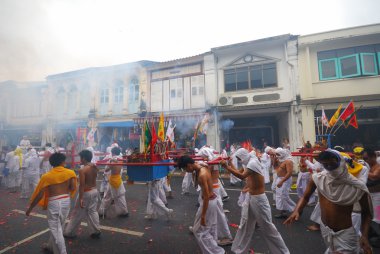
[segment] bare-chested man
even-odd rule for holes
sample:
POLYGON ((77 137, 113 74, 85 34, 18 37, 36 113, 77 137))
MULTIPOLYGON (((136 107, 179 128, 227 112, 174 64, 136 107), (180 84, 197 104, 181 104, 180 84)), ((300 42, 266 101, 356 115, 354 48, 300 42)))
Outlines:
POLYGON ((64 232, 65 237, 76 237, 76 231, 81 222, 84 217, 86 217, 89 230, 92 238, 98 238, 101 233, 99 227, 99 216, 97 210, 99 198, 99 194, 96 187, 96 181, 97 177, 98 169, 95 164, 91 163, 92 157, 92 152, 88 150, 84 150, 79 153, 82 167, 79 171, 79 195, 76 201, 75 206, 71 214, 70 222, 66 226, 64 232))
POLYGON ((276 180, 276 189, 275 193, 276 197, 276 209, 281 212, 273 217, 277 218, 287 218, 287 212, 291 212, 295 209, 295 204, 290 198, 289 193, 292 183, 293 161, 289 150, 281 148, 277 148, 275 151, 278 162, 278 166, 276 168, 277 179, 276 180))
MULTIPOLYGON (((111 175, 109 176, 109 180, 99 210, 99 214, 104 215, 109 207, 111 206, 112 200, 114 201, 117 215, 127 217, 129 216, 127 205, 125 197, 125 188, 121 177, 122 171, 122 166, 107 166, 105 172, 111 171, 111 175)), ((118 163, 118 159, 120 155, 121 151, 119 147, 113 147, 111 150, 112 158, 110 159, 110 163, 118 163)))
MULTIPOLYGON (((211 171, 211 175, 213 183, 213 191, 217 196, 219 204, 217 207, 218 208, 217 219, 217 225, 218 245, 223 246, 232 244, 232 236, 229 229, 228 224, 227 218, 224 212, 223 207, 223 203, 222 196, 225 191, 221 182, 219 178, 219 168, 218 164, 213 166, 208 166, 211 171)), ((202 147, 196 155, 203 157, 205 160, 210 161, 217 159, 217 156, 213 152, 213 150, 208 147, 202 147)))
POLYGON ((279 254, 283 254, 290 253, 283 240, 272 221, 270 205, 265 193, 264 169, 257 157, 253 154, 249 154, 248 150, 241 148, 236 151, 234 155, 246 168, 243 172, 237 170, 231 162, 228 166, 225 160, 220 162, 222 166, 237 177, 241 179, 247 179, 248 196, 245 197, 242 208, 242 217, 240 226, 233 242, 231 250, 235 253, 248 253, 250 248, 250 243, 256 227, 260 228, 260 233, 267 243, 270 253, 279 254))
POLYGON ((208 168, 197 163, 193 159, 188 156, 183 156, 178 159, 177 167, 182 168, 191 173, 195 171, 196 173, 196 180, 201 188, 199 199, 200 206, 196 214, 193 231, 199 246, 204 254, 206 253, 213 254, 220 254, 225 253, 224 249, 217 245, 217 205, 218 207, 217 195, 213 191, 213 183, 210 171, 208 168))
POLYGON ((64 154, 59 153, 55 153, 50 156, 49 161, 53 168, 47 173, 42 176, 32 196, 30 206, 26 212, 26 215, 29 216, 33 208, 38 204, 49 211, 47 212, 48 219, 48 223, 50 231, 50 238, 48 243, 43 245, 43 248, 55 253, 63 254, 67 253, 62 229, 70 209, 70 192, 72 197, 76 190, 76 174, 71 170, 64 168, 66 157, 64 154))
POLYGON ((321 233, 327 248, 326 253, 359 253, 361 247, 365 253, 372 253, 371 249, 368 242, 368 234, 369 224, 371 220, 370 203, 368 190, 364 183, 349 174, 344 158, 338 151, 329 149, 319 154, 318 160, 326 170, 319 173, 313 174, 303 197, 299 200, 296 208, 288 219, 283 224, 289 224, 299 219, 299 217, 313 192, 318 188, 321 212, 321 233), (351 216, 354 204, 359 201, 361 208, 362 222, 361 229, 360 246, 359 245, 359 238, 354 229, 351 216))

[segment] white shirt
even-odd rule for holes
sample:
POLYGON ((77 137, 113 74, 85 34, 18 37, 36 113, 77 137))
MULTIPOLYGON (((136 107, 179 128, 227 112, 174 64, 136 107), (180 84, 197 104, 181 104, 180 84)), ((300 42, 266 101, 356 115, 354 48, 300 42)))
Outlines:
POLYGON ((37 175, 39 175, 40 171, 40 165, 41 159, 37 157, 30 157, 25 160, 25 167, 24 171, 23 171, 26 176, 37 175))

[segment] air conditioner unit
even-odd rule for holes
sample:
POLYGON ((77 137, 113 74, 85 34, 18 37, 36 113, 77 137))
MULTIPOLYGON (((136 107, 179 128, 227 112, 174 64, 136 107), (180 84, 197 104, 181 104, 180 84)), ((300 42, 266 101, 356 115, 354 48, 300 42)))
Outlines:
POLYGON ((222 95, 218 98, 220 99, 218 100, 220 105, 223 106, 228 106, 233 105, 233 100, 232 96, 226 95, 222 95))

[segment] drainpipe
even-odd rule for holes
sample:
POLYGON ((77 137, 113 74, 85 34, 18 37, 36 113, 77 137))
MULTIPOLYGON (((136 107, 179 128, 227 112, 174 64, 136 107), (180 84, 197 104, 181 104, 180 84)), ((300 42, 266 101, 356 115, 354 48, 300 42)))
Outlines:
POLYGON ((286 62, 290 67, 290 70, 288 70, 289 79, 291 88, 291 97, 292 95, 291 102, 292 100, 291 109, 291 113, 294 117, 293 122, 296 124, 294 125, 295 131, 293 132, 295 135, 295 137, 293 137, 294 142, 295 140, 295 145, 298 146, 300 142, 298 137, 300 133, 299 131, 298 120, 296 120, 300 117, 298 116, 299 112, 299 106, 296 100, 297 93, 296 90, 297 89, 296 84, 296 78, 294 74, 294 66, 293 64, 289 62, 288 55, 287 41, 284 45, 285 58, 286 62))
POLYGON ((216 53, 212 49, 213 56, 215 76, 216 92, 216 103, 215 107, 216 111, 214 109, 213 114, 213 116, 215 120, 215 131, 216 129, 215 141, 214 145, 215 149, 220 151, 220 142, 219 123, 219 115, 218 106, 219 88, 219 77, 218 79, 219 73, 217 67, 217 62, 218 62, 216 53))

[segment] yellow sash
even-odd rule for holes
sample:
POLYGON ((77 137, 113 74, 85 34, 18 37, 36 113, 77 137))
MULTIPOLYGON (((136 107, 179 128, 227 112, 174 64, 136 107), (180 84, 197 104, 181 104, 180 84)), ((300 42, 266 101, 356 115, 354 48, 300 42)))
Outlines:
MULTIPOLYGON (((52 168, 51 170, 43 175, 42 176, 38 184, 31 197, 31 202, 34 200, 41 190, 51 185, 60 184, 67 181, 72 178, 76 179, 76 175, 74 171, 60 166, 58 167, 52 168)), ((39 204, 43 209, 47 209, 49 196, 48 189, 45 189, 43 198, 40 200, 39 204)), ((72 198, 75 194, 76 190, 76 181, 74 181, 74 190, 70 193, 72 198)))
MULTIPOLYGON (((358 163, 355 161, 353 161, 354 168, 351 167, 351 166, 347 164, 348 172, 355 177, 359 177, 358 176, 361 171, 363 167, 363 165, 359 163, 358 163)), ((351 158, 348 154, 341 152, 339 153, 344 157, 351 159, 351 158)))
POLYGON ((117 189, 118 189, 121 184, 122 184, 122 180, 121 175, 117 174, 119 175, 110 175, 109 180, 110 185, 114 188, 117 189))

